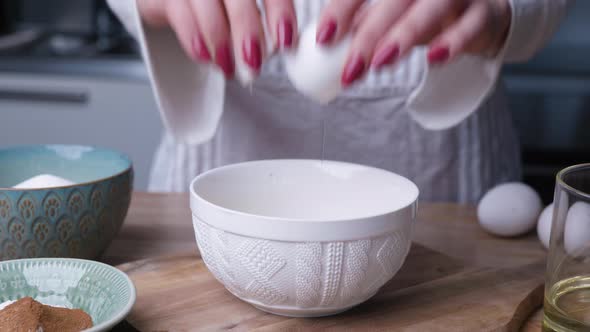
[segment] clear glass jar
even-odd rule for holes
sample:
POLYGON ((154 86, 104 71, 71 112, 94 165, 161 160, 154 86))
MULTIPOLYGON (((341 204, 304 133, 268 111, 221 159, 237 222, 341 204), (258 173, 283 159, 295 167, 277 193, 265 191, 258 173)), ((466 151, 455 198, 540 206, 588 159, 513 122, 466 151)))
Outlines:
POLYGON ((545 284, 545 293, 543 331, 590 331, 590 163, 568 167, 557 174, 556 183, 553 216, 545 284))

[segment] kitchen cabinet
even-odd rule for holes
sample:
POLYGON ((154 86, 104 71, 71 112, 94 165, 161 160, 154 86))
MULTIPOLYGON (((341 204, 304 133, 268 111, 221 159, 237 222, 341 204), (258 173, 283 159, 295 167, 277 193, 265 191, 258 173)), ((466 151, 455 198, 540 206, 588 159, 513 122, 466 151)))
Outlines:
MULTIPOLYGON (((47 143, 56 144, 73 144, 94 145, 115 149, 127 154, 132 159, 135 170, 135 189, 146 190, 151 162, 162 132, 162 127, 154 97, 146 74, 141 75, 143 67, 138 59, 133 70, 141 74, 130 77, 121 72, 117 73, 110 67, 111 75, 100 75, 108 70, 103 71, 98 67, 94 67, 94 72, 89 69, 85 71, 70 72, 63 66, 58 70, 29 70, 36 65, 31 63, 30 69, 24 66, 19 70, 0 65, 0 146, 47 143)), ((49 68, 58 68, 59 64, 48 63, 49 68)), ((78 67, 84 68, 79 62, 78 67)))

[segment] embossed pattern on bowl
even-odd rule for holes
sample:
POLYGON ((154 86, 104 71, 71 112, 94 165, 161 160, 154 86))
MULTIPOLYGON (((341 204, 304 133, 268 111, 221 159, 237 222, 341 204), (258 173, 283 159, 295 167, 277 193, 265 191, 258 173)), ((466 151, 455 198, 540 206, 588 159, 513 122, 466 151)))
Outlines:
POLYGON ((281 315, 300 317, 313 317, 330 315, 344 311, 369 299, 388 281, 394 276, 401 267, 410 249, 412 228, 410 223, 395 232, 374 238, 350 241, 328 242, 289 242, 258 239, 239 235, 217 229, 193 216, 194 225, 197 242, 202 258, 210 271, 232 294, 262 310, 281 315))

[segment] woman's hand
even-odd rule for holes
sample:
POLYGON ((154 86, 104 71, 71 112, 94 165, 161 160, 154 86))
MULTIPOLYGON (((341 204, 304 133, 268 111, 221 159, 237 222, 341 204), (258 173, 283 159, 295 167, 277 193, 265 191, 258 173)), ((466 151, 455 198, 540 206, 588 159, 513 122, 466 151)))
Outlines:
MULTIPOLYGON (((171 26, 184 50, 192 60, 204 62, 214 62, 224 73, 229 78, 233 77, 235 69, 235 56, 241 56, 246 64, 256 73, 260 70, 266 51, 266 43, 260 14, 255 0, 137 0, 140 15, 146 23, 156 26, 171 26)), ((295 11, 291 0, 264 0, 268 28, 274 43, 281 48, 290 48, 294 43, 297 31, 295 11)))
POLYGON ((375 69, 394 63, 408 53, 416 45, 429 45, 428 59, 431 64, 445 63, 464 53, 487 55, 496 55, 504 43, 511 23, 511 12, 508 0, 377 0, 367 5, 364 0, 333 0, 323 12, 317 32, 317 41, 322 44, 328 44, 339 39, 352 28, 353 39, 350 53, 342 77, 342 85, 348 86, 361 77, 369 66, 375 69))

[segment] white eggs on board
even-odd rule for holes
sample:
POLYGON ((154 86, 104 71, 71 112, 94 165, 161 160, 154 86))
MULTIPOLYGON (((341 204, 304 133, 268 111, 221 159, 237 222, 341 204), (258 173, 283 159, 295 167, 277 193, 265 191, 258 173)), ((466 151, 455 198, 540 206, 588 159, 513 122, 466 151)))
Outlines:
POLYGON ((517 236, 528 232, 534 228, 542 208, 542 202, 540 197, 534 189, 523 183, 512 182, 514 183, 507 183, 496 186, 486 193, 479 203, 477 213, 480 225, 487 231, 498 236, 517 236))
POLYGON ((335 98, 342 90, 341 81, 341 75, 344 67, 351 41, 350 36, 345 37, 342 41, 333 45, 325 46, 316 44, 316 32, 317 24, 310 24, 302 33, 300 37, 297 49, 284 55, 286 73, 291 82, 299 92, 317 102, 324 104, 329 102, 335 98))
POLYGON ((581 254, 588 255, 587 251, 590 246, 590 204, 583 202, 576 202, 570 207, 566 218, 566 222, 564 230, 564 239, 565 249, 568 254, 574 256, 580 256, 581 254))
POLYGON ((537 228, 537 233, 540 241, 545 248, 549 248, 550 238, 552 223, 554 205, 553 203, 545 207, 538 219, 537 228))

